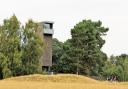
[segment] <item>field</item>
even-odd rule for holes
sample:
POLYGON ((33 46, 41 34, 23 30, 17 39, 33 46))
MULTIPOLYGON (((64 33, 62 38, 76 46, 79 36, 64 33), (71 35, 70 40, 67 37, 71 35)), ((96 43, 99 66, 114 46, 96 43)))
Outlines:
POLYGON ((128 89, 128 83, 123 83, 123 82, 121 83, 115 82, 99 81, 86 77, 78 75, 61 74, 57 75, 40 75, 37 74, 33 75, 25 76, 9 78, 4 80, 0 80, 0 89, 128 89))

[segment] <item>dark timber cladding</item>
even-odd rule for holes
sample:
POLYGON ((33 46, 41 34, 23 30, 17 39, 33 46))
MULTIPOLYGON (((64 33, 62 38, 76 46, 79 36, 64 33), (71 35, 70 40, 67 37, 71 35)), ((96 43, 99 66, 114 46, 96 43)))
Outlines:
POLYGON ((54 32, 53 29, 53 22, 49 21, 45 21, 40 23, 39 24, 38 33, 42 38, 44 42, 44 48, 41 50, 43 50, 43 54, 40 60, 40 63, 42 67, 47 67, 47 68, 51 66, 52 66, 52 37, 54 32))

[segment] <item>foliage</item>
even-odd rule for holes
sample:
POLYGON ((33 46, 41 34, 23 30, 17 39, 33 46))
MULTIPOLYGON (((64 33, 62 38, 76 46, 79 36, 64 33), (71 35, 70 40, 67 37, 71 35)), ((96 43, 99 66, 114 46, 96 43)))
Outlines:
POLYGON ((104 76, 108 77, 109 76, 116 76, 117 78, 117 80, 122 81, 128 81, 128 55, 121 54, 120 56, 111 56, 109 61, 107 61, 105 66, 103 68, 104 72, 104 76))
POLYGON ((76 59, 77 63, 77 66, 76 64, 77 69, 77 73, 78 72, 89 75, 98 75, 101 71, 100 66, 101 68, 104 64, 104 61, 107 59, 106 54, 101 51, 101 49, 105 42, 106 41, 102 39, 102 38, 108 30, 108 28, 106 28, 102 27, 102 23, 100 21, 96 22, 94 22, 90 20, 82 20, 84 21, 80 22, 73 27, 75 28, 71 29, 72 40, 71 38, 71 40, 72 46, 75 51, 73 51, 75 55, 73 56, 75 57, 74 62, 76 59), (79 65, 81 66, 78 66, 79 65))
POLYGON ((60 58, 63 54, 63 43, 59 41, 55 38, 53 40, 52 50, 53 49, 52 53, 52 57, 53 63, 52 70, 56 72, 59 72, 61 69, 60 64, 61 66, 60 62, 60 58))
POLYGON ((102 68, 100 68, 104 66, 104 62, 108 59, 107 58, 106 54, 101 51, 101 49, 105 42, 102 38, 108 30, 108 28, 105 28, 101 26, 103 24, 99 21, 97 22, 93 22, 90 20, 83 20, 83 21, 77 24, 74 27, 71 31, 72 38, 68 40, 62 44, 63 43, 58 42, 58 44, 54 43, 57 42, 54 40, 55 42, 53 42, 53 60, 56 57, 57 62, 56 67, 60 69, 55 69, 59 72, 64 73, 74 73, 88 75, 92 75, 96 76, 102 73, 102 68), (56 55, 60 54, 59 55, 59 56, 56 55), (55 51, 56 50, 58 51, 55 51))
POLYGON ((14 14, 11 18, 7 19, 4 20, 2 25, 0 27, 0 61, 0 70, 1 78, 5 78, 11 76, 16 76, 20 75, 33 73, 38 69, 37 67, 40 55, 42 44, 42 42, 36 33, 35 30, 37 26, 38 25, 31 20, 29 20, 25 27, 21 25, 19 21, 18 20, 14 14), (28 72, 29 73, 25 73, 26 68, 28 72))
POLYGON ((39 69, 39 60, 42 54, 42 47, 43 45, 41 37, 40 39, 37 33, 36 35, 36 29, 37 31, 38 24, 33 22, 32 20, 29 20, 27 24, 26 22, 26 25, 23 30, 23 37, 24 35, 23 40, 24 44, 22 46, 22 61, 23 65, 22 67, 23 71, 22 69, 23 74, 28 74, 37 73, 42 70, 41 69, 40 67, 39 69))

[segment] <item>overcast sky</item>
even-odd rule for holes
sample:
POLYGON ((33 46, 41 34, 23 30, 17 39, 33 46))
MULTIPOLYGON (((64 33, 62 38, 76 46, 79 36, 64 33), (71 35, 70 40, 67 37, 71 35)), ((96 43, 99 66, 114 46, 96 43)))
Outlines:
POLYGON ((54 27, 55 32, 54 37, 59 39, 60 41, 64 41, 70 38, 71 37, 70 32, 70 30, 75 24, 84 19, 90 19, 94 21, 100 20, 103 22, 103 26, 108 27, 110 29, 105 38, 106 39, 106 43, 103 48, 103 51, 108 54, 109 57, 111 54, 118 55, 122 53, 127 53, 128 55, 128 0, 1 0, 0 5, 0 23, 2 23, 3 19, 9 17, 15 13, 15 14, 22 23, 24 23, 30 18, 31 18, 36 21, 44 21, 48 20, 53 21, 55 22, 54 27))

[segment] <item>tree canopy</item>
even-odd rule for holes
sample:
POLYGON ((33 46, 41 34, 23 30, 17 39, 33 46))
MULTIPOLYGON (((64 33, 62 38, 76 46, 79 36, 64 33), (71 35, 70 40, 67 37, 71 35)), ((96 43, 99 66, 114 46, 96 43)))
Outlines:
POLYGON ((41 55, 42 54, 40 54, 42 50, 43 42, 36 33, 37 25, 38 27, 37 23, 36 23, 31 20, 28 21, 25 26, 21 25, 20 21, 19 21, 15 15, 14 15, 8 19, 4 19, 3 23, 4 24, 0 25, 0 59, 0 74, 1 74, 0 78, 4 78, 12 76, 16 76, 20 75, 29 74, 37 72, 39 63, 39 59, 41 55))
MULTIPOLYGON (((59 72, 74 73, 88 75, 100 75, 102 72, 102 68, 100 67, 103 67, 105 62, 107 59, 107 57, 105 53, 101 51, 101 49, 103 46, 105 42, 105 41, 102 37, 106 35, 106 33, 108 30, 108 28, 103 27, 101 21, 96 21, 96 22, 89 20, 84 20, 75 25, 73 29, 71 29, 71 36, 73 37, 62 44, 62 49, 60 50, 63 50, 61 56, 58 58, 57 58, 59 61, 59 68, 61 68, 61 71, 59 72)), ((58 53, 53 53, 53 55, 56 54, 58 53)), ((53 50, 54 52, 54 49, 53 50)))
POLYGON ((118 56, 114 56, 112 55, 108 61, 107 60, 104 67, 103 68, 103 72, 105 73, 103 73, 106 78, 108 77, 112 77, 115 76, 118 81, 128 81, 128 55, 124 54, 122 54, 118 56))

